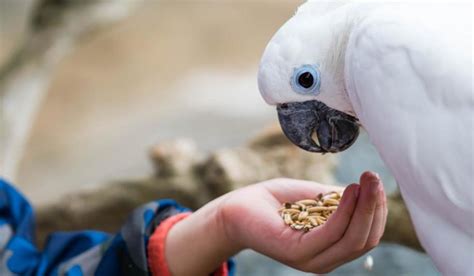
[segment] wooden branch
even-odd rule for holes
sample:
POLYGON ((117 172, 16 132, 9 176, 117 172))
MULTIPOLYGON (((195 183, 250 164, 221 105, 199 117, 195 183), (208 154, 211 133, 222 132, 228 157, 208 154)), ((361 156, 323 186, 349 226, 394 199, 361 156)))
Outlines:
POLYGON ((400 194, 397 190, 397 192, 389 196, 387 201, 388 205, 388 216, 386 225, 386 229, 382 238, 383 241, 401 244, 412 248, 419 251, 424 252, 424 250, 420 243, 418 239, 407 208, 400 194))
POLYGON ((48 234, 54 231, 67 231, 83 229, 94 229, 112 232, 117 232, 120 226, 131 212, 135 208, 140 205, 160 198, 171 198, 181 202, 188 207, 197 208, 206 200, 199 200, 201 191, 195 186, 196 182, 186 177, 169 179, 149 179, 119 182, 110 184, 102 188, 92 191, 86 191, 80 194, 68 196, 60 201, 50 205, 37 207, 37 236, 39 244, 42 245, 48 234))
POLYGON ((50 81, 54 68, 62 58, 74 49, 79 39, 89 35, 100 28, 125 17, 139 1, 117 0, 112 1, 90 0, 71 0, 67 1, 53 0, 40 0, 33 11, 25 38, 0 70, 0 176, 13 180, 33 121, 42 99, 45 97, 47 87, 50 81))
MULTIPOLYGON (((158 173, 149 179, 113 183, 103 188, 68 197, 59 202, 38 208, 38 219, 39 239, 43 241, 47 233, 59 230, 75 230, 89 228, 114 232, 124 221, 126 216, 137 206, 156 199, 171 198, 190 208, 196 209, 216 197, 237 188, 271 178, 288 177, 311 180, 326 184, 334 183, 333 173, 336 163, 334 155, 321 155, 305 152, 290 144, 278 128, 271 128, 245 146, 232 149, 218 150, 204 159, 193 143, 188 140, 164 143, 153 148, 151 155, 158 173)), ((418 242, 406 208, 400 196, 396 194, 389 197, 389 212, 387 226, 383 240, 409 246, 418 250, 423 250, 418 242)))

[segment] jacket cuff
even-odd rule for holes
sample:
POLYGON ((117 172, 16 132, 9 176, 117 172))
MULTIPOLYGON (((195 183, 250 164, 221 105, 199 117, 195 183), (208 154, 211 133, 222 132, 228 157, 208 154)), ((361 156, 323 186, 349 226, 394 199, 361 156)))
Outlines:
MULTIPOLYGON (((191 212, 184 213, 180 213, 170 217, 161 222, 159 226, 155 229, 148 242, 147 250, 148 260, 148 264, 152 275, 171 276, 168 265, 166 261, 165 254, 165 243, 167 235, 170 229, 177 223, 185 218, 191 214, 191 212)), ((216 276, 226 276, 229 274, 227 262, 225 262, 211 275, 216 276)))

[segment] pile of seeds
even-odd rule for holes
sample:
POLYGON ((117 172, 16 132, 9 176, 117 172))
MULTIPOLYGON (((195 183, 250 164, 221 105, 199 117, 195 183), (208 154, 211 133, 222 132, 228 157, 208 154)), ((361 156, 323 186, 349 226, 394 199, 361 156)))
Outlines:
POLYGON ((337 210, 341 197, 340 193, 334 191, 326 194, 320 194, 314 199, 308 199, 300 200, 294 203, 285 202, 279 211, 284 222, 293 229, 298 230, 302 230, 306 232, 316 227, 324 224, 333 213, 337 210))

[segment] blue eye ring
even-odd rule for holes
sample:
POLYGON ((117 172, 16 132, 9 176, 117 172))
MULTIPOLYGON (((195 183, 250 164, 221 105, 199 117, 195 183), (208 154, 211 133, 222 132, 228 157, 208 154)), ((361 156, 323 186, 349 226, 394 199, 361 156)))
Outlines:
POLYGON ((307 95, 312 95, 317 96, 320 92, 321 79, 320 75, 319 66, 315 65, 305 64, 300 67, 295 69, 291 78, 290 84, 294 91, 300 94, 307 95))

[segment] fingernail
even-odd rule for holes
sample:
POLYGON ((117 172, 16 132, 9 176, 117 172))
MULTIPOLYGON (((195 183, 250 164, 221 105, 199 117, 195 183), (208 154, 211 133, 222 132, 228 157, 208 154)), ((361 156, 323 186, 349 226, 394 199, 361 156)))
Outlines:
POLYGON ((380 177, 378 173, 374 173, 375 176, 377 180, 380 180, 380 177))

